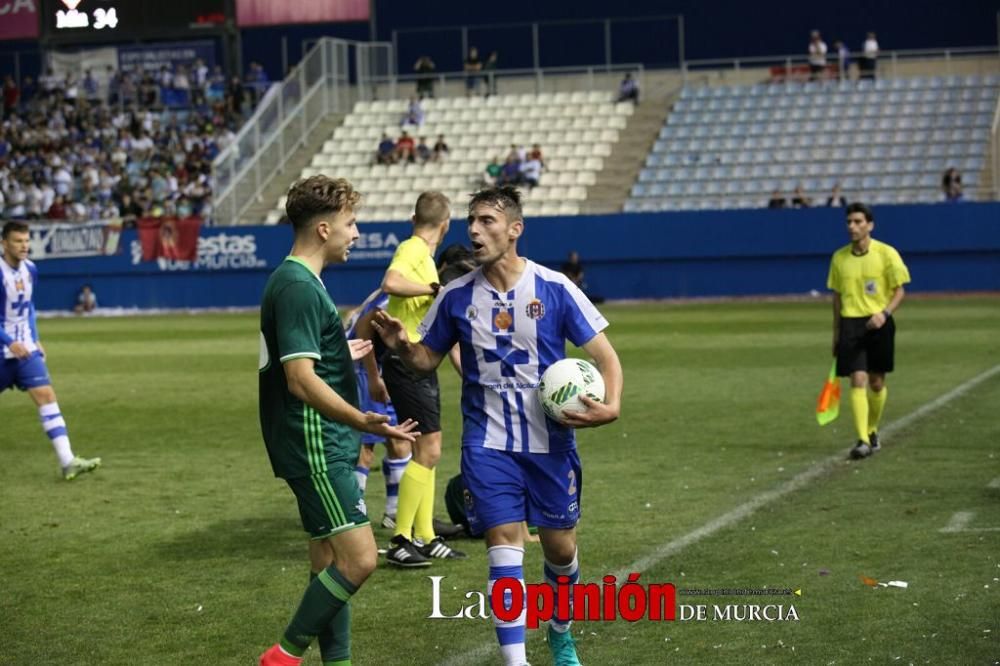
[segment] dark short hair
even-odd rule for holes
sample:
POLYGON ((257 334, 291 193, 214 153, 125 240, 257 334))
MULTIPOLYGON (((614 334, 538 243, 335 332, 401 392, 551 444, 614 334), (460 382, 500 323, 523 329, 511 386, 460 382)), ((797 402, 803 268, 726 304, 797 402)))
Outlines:
POLYGON ((438 256, 437 267, 440 271, 445 265, 453 265, 465 261, 473 261, 473 252, 467 247, 460 243, 455 243, 442 250, 438 256))
POLYGON ((300 180, 293 184, 288 194, 285 209, 296 233, 309 227, 319 216, 335 214, 345 209, 357 210, 362 195, 355 190, 350 182, 342 178, 332 179, 321 174, 300 180))
POLYGON ((509 220, 523 220, 521 197, 520 192, 513 186, 498 186, 490 188, 483 189, 473 194, 470 200, 468 209, 470 218, 474 208, 480 204, 486 204, 503 211, 507 216, 509 220))
POLYGON ((3 226, 2 233, 2 239, 6 240, 10 233, 15 232, 29 232, 29 226, 25 223, 17 221, 9 221, 3 226))
POLYGON ((865 217, 866 221, 873 222, 874 218, 871 208, 865 204, 859 202, 855 202, 848 205, 846 209, 846 216, 856 213, 862 213, 865 217))

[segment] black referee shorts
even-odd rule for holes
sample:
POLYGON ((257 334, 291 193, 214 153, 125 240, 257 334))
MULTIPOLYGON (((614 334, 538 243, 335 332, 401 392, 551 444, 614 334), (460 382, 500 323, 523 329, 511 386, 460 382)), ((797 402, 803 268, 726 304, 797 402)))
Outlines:
POLYGON ((397 355, 387 352, 382 359, 382 377, 397 415, 397 421, 401 423, 409 418, 418 421, 417 429, 422 435, 441 431, 440 418, 440 390, 436 371, 426 375, 417 373, 407 367, 397 355))
POLYGON ((882 327, 876 330, 867 330, 866 325, 870 317, 840 319, 839 340, 837 352, 837 376, 846 377, 857 371, 883 374, 894 370, 894 341, 895 329, 894 318, 890 316, 882 327))

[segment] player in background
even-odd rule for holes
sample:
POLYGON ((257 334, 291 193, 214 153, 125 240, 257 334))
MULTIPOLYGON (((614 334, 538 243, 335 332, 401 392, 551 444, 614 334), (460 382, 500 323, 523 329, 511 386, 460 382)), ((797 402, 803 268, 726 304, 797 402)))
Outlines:
POLYGON ((347 341, 340 316, 319 274, 328 264, 345 262, 358 235, 355 212, 361 197, 346 180, 317 176, 296 183, 289 192, 285 210, 295 231, 291 254, 270 276, 262 298, 259 370, 259 410, 262 433, 275 476, 285 479, 296 497, 303 526, 309 535, 309 555, 312 578, 280 642, 266 651, 259 660, 260 666, 297 666, 313 640, 318 638, 324 664, 350 663, 350 600, 377 565, 377 548, 354 472, 360 445, 359 430, 412 442, 416 424, 410 421, 391 427, 385 415, 360 411, 353 362, 372 352, 371 341, 347 341))
POLYGON ((904 298, 904 284, 910 283, 910 275, 898 252, 894 248, 871 237, 875 222, 871 209, 862 203, 852 203, 846 208, 847 230, 851 242, 838 250, 832 256, 827 285, 834 292, 833 307, 833 353, 837 360, 837 376, 850 378, 850 400, 858 441, 850 452, 850 458, 863 459, 879 449, 878 428, 887 399, 886 374, 894 370, 894 346, 895 324, 893 315, 904 298))
MULTIPOLYGON (((485 531, 489 564, 488 595, 497 579, 511 577, 523 580, 523 520, 538 526, 544 557, 543 578, 555 588, 559 576, 566 576, 571 585, 580 578, 575 527, 580 517, 582 474, 573 428, 601 426, 619 417, 623 376, 618 356, 603 332, 608 323, 577 287, 564 276, 517 255, 517 243, 524 230, 519 193, 514 188, 502 187, 476 192, 469 203, 468 230, 478 270, 451 282, 436 299, 420 326, 421 340, 413 343, 401 321, 382 311, 375 317, 375 325, 386 344, 413 370, 425 373, 437 367, 455 343, 459 344, 464 379, 462 394, 463 429, 461 470, 468 492, 466 509, 472 532, 485 531), (535 394, 540 377, 548 367, 565 356, 566 339, 592 356, 606 383, 606 403, 583 398, 587 411, 566 416, 566 425, 547 418, 535 394)), ((497 638, 506 664, 525 665, 525 613, 509 623, 494 619, 497 638)), ((557 665, 580 664, 569 628, 572 610, 566 615, 557 614, 548 628, 548 644, 557 665)))
MULTIPOLYGON (((413 455, 400 482, 396 526, 386 556, 387 562, 397 567, 412 568, 429 566, 432 558, 451 559, 464 558, 465 554, 451 548, 434 532, 433 515, 435 496, 435 469, 441 457, 442 439, 440 421, 440 391, 436 369, 415 373, 390 348, 382 359, 382 376, 399 418, 412 419, 421 423, 421 432, 413 448, 413 455)), ((415 206, 412 235, 398 246, 380 287, 390 295, 387 312, 402 322, 410 341, 420 340, 417 328, 441 288, 433 257, 436 249, 448 231, 450 220, 450 201, 440 192, 429 191, 420 195, 415 206)))
POLYGON ((68 433, 46 365, 44 348, 39 340, 33 297, 39 274, 34 263, 27 258, 30 247, 30 234, 28 225, 12 221, 5 224, 0 235, 3 250, 0 272, 2 279, 0 294, 0 392, 12 387, 27 391, 37 407, 43 430, 49 438, 57 456, 65 480, 72 480, 81 474, 95 470, 102 463, 100 458, 87 459, 74 455, 68 433))
MULTIPOLYGON (((377 310, 385 308, 390 297, 379 289, 372 293, 346 321, 346 334, 349 339, 371 340, 374 346, 373 353, 354 363, 362 410, 383 414, 389 417, 389 425, 397 425, 397 417, 381 377, 381 370, 378 360, 385 350, 370 322, 377 310)), ((368 475, 375 458, 374 449, 376 443, 385 442, 386 454, 382 461, 382 472, 385 484, 386 500, 385 510, 381 523, 383 528, 394 529, 398 500, 399 483, 405 469, 411 458, 411 444, 404 440, 386 439, 372 433, 362 433, 361 440, 362 447, 355 471, 362 495, 366 494, 368 475)))

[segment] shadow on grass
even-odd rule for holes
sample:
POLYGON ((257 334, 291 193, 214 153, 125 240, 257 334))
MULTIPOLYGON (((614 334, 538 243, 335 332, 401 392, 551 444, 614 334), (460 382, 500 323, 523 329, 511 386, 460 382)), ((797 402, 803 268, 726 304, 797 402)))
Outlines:
POLYGON ((162 557, 170 560, 183 561, 241 557, 263 560, 286 561, 290 558, 302 558, 306 547, 307 536, 298 523, 295 513, 289 515, 259 516, 249 516, 244 519, 231 519, 223 520, 201 528, 182 533, 158 543, 155 547, 162 557))

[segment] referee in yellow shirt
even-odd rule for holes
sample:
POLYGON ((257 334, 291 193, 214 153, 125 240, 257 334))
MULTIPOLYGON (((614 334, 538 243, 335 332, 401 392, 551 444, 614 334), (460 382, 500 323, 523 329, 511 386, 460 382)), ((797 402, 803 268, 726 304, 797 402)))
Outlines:
MULTIPOLYGON (((440 391, 436 372, 423 376, 407 368, 398 356, 388 352, 383 356, 382 376, 400 422, 410 418, 418 422, 419 433, 413 446, 413 454, 399 483, 399 496, 393 536, 386 556, 388 564, 408 568, 430 566, 431 558, 452 559, 466 557, 464 553, 452 549, 434 532, 433 520, 435 469, 441 456, 442 440, 440 421, 440 391)), ((403 322, 411 342, 419 342, 418 326, 430 308, 440 287, 433 255, 448 231, 451 213, 449 200, 440 192, 429 191, 420 195, 414 208, 412 236, 399 245, 385 274, 381 287, 389 296, 387 313, 403 322)))
POLYGON ((894 248, 870 237, 875 223, 871 209, 862 203, 852 203, 846 208, 848 233, 852 242, 833 253, 827 284, 834 291, 833 310, 833 352, 837 359, 837 376, 850 377, 850 399, 858 440, 850 452, 851 459, 863 459, 879 449, 878 427, 887 399, 885 375, 894 369, 894 345, 895 325, 893 315, 904 298, 904 284, 910 283, 910 275, 898 252, 894 248))

